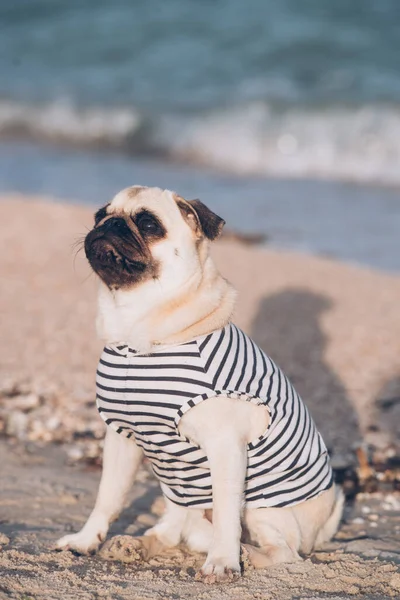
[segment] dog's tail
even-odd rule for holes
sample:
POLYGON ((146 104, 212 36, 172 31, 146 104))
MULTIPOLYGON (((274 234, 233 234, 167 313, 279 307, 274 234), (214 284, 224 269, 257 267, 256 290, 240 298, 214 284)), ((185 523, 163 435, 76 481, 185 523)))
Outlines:
POLYGON ((337 530, 341 519, 343 510, 345 497, 341 488, 336 485, 335 488, 335 500, 332 511, 328 519, 318 532, 314 546, 314 548, 318 548, 323 544, 327 542, 333 537, 337 530))

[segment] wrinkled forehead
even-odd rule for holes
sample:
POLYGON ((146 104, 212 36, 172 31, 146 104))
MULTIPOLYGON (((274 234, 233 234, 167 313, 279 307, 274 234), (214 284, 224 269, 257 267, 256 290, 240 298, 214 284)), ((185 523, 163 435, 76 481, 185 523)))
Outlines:
POLYGON ((163 190, 159 188, 154 188, 139 186, 132 186, 121 191, 113 198, 107 210, 107 214, 119 214, 123 213, 132 216, 144 209, 152 212, 166 223, 175 221, 181 215, 175 199, 175 193, 169 190, 163 190))

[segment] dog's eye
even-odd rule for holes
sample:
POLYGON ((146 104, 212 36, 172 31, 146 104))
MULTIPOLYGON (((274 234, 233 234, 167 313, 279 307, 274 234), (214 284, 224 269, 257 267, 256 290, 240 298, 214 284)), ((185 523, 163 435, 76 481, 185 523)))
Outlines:
POLYGON ((139 230, 142 234, 146 234, 155 235, 162 234, 161 228, 157 220, 151 215, 147 213, 142 213, 137 216, 135 220, 137 226, 139 230))
POLYGON ((95 226, 107 216, 107 209, 109 205, 108 203, 107 205, 101 208, 96 212, 94 218, 95 222, 95 226))

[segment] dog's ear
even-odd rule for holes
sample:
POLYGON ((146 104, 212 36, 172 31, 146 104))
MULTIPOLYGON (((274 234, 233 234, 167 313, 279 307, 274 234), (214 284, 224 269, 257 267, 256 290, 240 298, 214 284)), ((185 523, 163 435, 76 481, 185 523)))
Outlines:
POLYGON ((95 226, 107 216, 107 209, 110 204, 111 203, 108 203, 97 211, 94 216, 95 226))
POLYGON ((184 218, 193 230, 203 234, 210 240, 215 240, 221 234, 225 221, 211 210, 198 199, 188 201, 177 195, 175 195, 176 202, 184 218))

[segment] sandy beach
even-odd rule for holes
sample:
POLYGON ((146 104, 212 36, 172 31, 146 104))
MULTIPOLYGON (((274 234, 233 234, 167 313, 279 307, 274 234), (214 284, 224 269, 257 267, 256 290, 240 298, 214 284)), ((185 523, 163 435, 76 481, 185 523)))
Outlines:
MULTIPOLYGON (((50 547, 61 534, 81 527, 93 504, 100 475, 99 467, 104 426, 94 406, 95 371, 101 345, 95 336, 96 282, 78 245, 93 220, 89 208, 15 196, 1 199, 3 214, 0 259, 0 433, 1 459, 0 523, 0 598, 149 598, 182 599, 190 596, 204 599, 299 598, 397 597, 400 592, 400 498, 397 492, 360 494, 346 507, 345 520, 337 536, 324 550, 298 564, 276 567, 264 572, 246 568, 240 581, 228 586, 207 587, 193 580, 193 571, 203 558, 179 548, 146 565, 129 555, 104 551, 100 556, 85 557, 53 552, 50 547)), ((400 446, 400 276, 303 255, 260 249, 226 238, 215 244, 213 253, 221 271, 240 291, 235 320, 285 371, 302 396, 325 439, 336 468, 355 464, 354 448, 365 443, 378 453, 395 454, 400 446)), ((160 510, 158 484, 145 466, 121 520, 113 527, 112 535, 136 534, 153 522, 160 510)))

